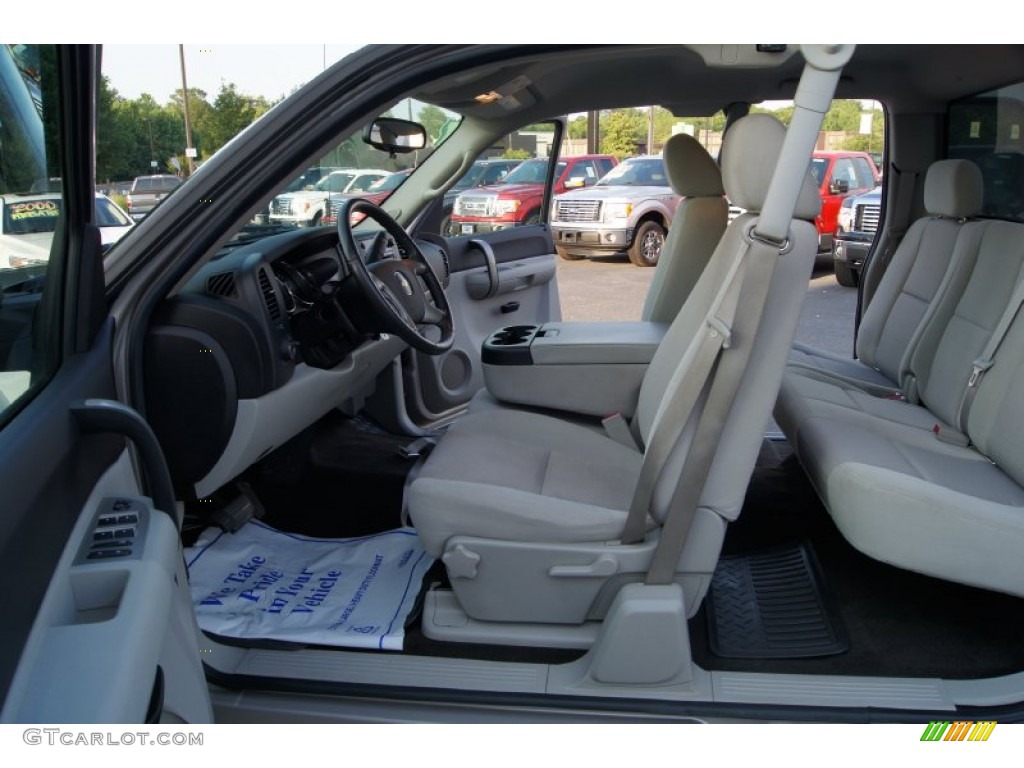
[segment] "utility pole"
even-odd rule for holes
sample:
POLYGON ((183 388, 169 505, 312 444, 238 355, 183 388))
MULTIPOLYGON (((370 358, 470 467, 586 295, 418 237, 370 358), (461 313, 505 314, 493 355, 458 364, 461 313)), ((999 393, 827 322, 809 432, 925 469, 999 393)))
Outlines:
POLYGON ((195 168, 194 160, 196 155, 195 150, 192 145, 188 90, 186 76, 186 72, 184 52, 184 47, 182 43, 179 48, 182 82, 182 89, 184 116, 186 143, 186 154, 190 176, 194 172, 195 168))
POLYGON ((599 118, 600 113, 596 111, 587 112, 587 154, 596 154, 600 152, 599 118))
POLYGON ((647 154, 652 155, 654 154, 655 113, 655 106, 651 105, 649 108, 647 140, 647 154))

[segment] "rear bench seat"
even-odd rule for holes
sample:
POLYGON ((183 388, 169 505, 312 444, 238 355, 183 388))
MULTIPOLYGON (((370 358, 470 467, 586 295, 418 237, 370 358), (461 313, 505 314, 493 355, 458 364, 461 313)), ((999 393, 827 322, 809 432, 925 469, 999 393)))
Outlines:
POLYGON ((965 221, 978 215, 983 203, 983 183, 979 169, 974 163, 964 160, 943 160, 935 163, 927 171, 924 188, 924 205, 928 215, 916 221, 907 231, 862 319, 857 340, 857 360, 838 356, 797 343, 790 356, 791 364, 805 369, 804 374, 831 381, 846 381, 858 386, 896 391, 900 388, 909 350, 935 299, 947 287, 950 264, 958 234, 965 221))
POLYGON ((1024 284, 1024 226, 999 220, 963 223, 956 235, 949 267, 908 342, 901 384, 909 402, 886 396, 888 390, 868 381, 859 385, 845 375, 830 378, 828 369, 810 370, 805 361, 788 368, 775 414, 839 529, 851 544, 875 559, 940 578, 1024 596, 1024 453, 1020 436, 1024 434, 1024 319, 1018 311, 1024 284), (995 340, 1001 340, 989 370, 981 375, 975 387, 969 387, 975 362, 995 340))

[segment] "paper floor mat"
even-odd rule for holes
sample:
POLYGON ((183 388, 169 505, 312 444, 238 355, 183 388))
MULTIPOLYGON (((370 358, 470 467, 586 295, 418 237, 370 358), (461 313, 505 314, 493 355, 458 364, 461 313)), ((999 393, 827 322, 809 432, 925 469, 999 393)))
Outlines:
POLYGON ((434 560, 422 548, 414 530, 404 528, 352 539, 318 539, 280 532, 254 520, 232 535, 213 528, 205 530, 194 546, 184 551, 190 575, 190 589, 199 625, 205 631, 222 636, 244 639, 265 639, 334 646, 402 650, 404 624, 415 603, 424 575, 434 560))

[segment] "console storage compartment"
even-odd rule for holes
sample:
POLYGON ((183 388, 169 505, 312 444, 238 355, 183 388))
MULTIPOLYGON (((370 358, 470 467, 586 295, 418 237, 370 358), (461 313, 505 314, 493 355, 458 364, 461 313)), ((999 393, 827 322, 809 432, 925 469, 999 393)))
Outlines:
POLYGON ((482 360, 487 388, 496 399, 511 403, 562 410, 599 417, 620 413, 627 418, 632 416, 646 369, 667 329, 666 324, 643 322, 576 323, 552 322, 541 325, 519 325, 502 328, 492 333, 483 343, 482 360))

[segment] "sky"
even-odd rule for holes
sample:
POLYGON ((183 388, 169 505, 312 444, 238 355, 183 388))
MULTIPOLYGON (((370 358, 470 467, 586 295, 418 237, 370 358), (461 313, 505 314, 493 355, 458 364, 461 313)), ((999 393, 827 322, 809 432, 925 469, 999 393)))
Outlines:
MULTIPOLYGON (((359 48, 360 44, 290 45, 203 44, 184 46, 187 81, 189 88, 198 88, 206 92, 211 102, 219 91, 222 83, 234 83, 241 93, 275 100, 290 93, 329 66, 359 48)), ((105 44, 102 55, 102 70, 120 95, 133 100, 146 91, 160 103, 165 103, 173 92, 181 88, 181 71, 179 46, 171 44, 133 45, 105 44)))

